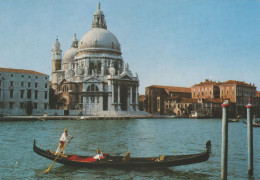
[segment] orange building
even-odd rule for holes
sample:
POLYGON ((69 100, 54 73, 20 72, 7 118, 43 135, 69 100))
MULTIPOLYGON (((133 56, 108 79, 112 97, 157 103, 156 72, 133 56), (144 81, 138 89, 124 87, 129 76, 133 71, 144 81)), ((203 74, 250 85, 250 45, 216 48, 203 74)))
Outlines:
POLYGON ((195 99, 204 99, 208 98, 215 99, 220 99, 219 103, 223 103, 223 100, 227 100, 229 101, 231 105, 230 110, 230 114, 234 116, 240 115, 245 116, 246 114, 246 109, 245 107, 248 103, 249 97, 251 100, 251 104, 255 106, 257 106, 256 95, 256 88, 254 84, 249 84, 241 81, 229 80, 224 82, 220 82, 206 81, 199 84, 196 84, 192 86, 192 98, 195 99))
POLYGON ((235 111, 237 115, 246 115, 246 110, 245 106, 249 103, 249 99, 250 97, 251 101, 250 103, 255 106, 257 106, 256 92, 256 88, 255 85, 250 83, 250 84, 241 81, 229 80, 225 82, 224 82, 219 85, 220 91, 220 98, 225 99, 229 99, 231 104, 234 104, 235 111))
POLYGON ((255 105, 256 93, 256 88, 254 84, 248 84, 244 82, 240 81, 228 80, 230 81, 228 81, 221 83, 220 88, 220 97, 224 99, 230 99, 230 102, 233 103, 237 103, 237 105, 242 106, 246 106, 248 103, 249 98, 251 98, 251 104, 255 105))
POLYGON ((218 98, 220 97, 219 86, 220 83, 218 83, 211 81, 207 81, 203 82, 199 83, 201 84, 196 84, 192 86, 191 91, 192 89, 192 97, 193 99, 206 98, 218 98))

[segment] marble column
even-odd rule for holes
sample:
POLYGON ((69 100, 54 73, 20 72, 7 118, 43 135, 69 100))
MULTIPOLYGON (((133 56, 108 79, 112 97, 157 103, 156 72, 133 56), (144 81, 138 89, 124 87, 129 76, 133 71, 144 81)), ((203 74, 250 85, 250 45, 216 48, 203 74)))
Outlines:
POLYGON ((112 98, 112 104, 114 104, 114 85, 113 81, 111 86, 112 98))
POLYGON ((135 110, 138 111, 139 111, 138 104, 139 104, 138 101, 138 92, 139 94, 138 90, 138 86, 136 86, 136 106, 135 110))
POLYGON ((130 104, 133 104, 132 100, 133 98, 132 99, 133 91, 132 93, 133 89, 131 85, 130 90, 130 104))
POLYGON ((108 108, 107 106, 109 112, 110 110, 111 112, 112 103, 111 98, 111 94, 109 92, 108 97, 108 108))
POLYGON ((115 93, 114 95, 114 84, 112 81, 111 88, 112 99, 111 102, 111 111, 115 111, 115 107, 114 98, 115 93))
POLYGON ((121 111, 121 107, 120 98, 120 84, 118 84, 118 111, 121 111))
POLYGON ((94 102, 94 110, 97 111, 97 97, 98 96, 94 95, 94 99, 95 97, 94 102))
POLYGON ((103 96, 100 96, 100 110, 103 111, 103 96))
POLYGON ((82 101, 83 105, 83 113, 82 111, 83 115, 86 115, 86 96, 83 96, 83 103, 82 101))
POLYGON ((131 111, 133 111, 133 100, 132 102, 133 96, 133 89, 131 85, 130 87, 130 102, 129 100, 130 104, 129 109, 131 111))

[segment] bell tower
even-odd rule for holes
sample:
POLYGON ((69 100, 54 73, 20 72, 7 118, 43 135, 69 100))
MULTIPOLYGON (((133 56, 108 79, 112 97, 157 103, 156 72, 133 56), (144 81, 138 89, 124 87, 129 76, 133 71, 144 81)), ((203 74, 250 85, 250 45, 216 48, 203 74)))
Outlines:
POLYGON ((54 89, 55 89, 57 93, 58 91, 58 72, 56 71, 61 70, 62 53, 62 50, 60 48, 60 44, 58 40, 58 36, 54 44, 52 51, 52 85, 54 89))
POLYGON ((61 70, 61 66, 62 54, 62 50, 60 48, 60 44, 58 40, 58 38, 57 38, 54 44, 52 51, 52 73, 56 71, 61 70))

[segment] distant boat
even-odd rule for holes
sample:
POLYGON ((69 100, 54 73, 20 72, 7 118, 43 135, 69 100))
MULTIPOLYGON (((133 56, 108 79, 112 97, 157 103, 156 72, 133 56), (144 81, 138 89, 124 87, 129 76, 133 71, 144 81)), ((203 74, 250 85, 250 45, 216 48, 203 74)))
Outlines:
POLYGON ((235 118, 237 119, 231 119, 227 121, 229 122, 239 122, 240 118, 240 117, 235 118))
POLYGON ((239 122, 239 119, 231 119, 233 120, 228 120, 228 122, 239 122))
MULTIPOLYGON (((252 127, 260 127, 260 122, 253 122, 252 125, 252 127)), ((245 121, 242 122, 245 124, 247 124, 247 122, 245 121)))
POLYGON ((196 154, 182 155, 162 155, 155 157, 130 157, 130 151, 128 156, 112 156, 107 153, 104 153, 102 159, 101 157, 99 161, 92 156, 82 156, 71 154, 62 155, 57 158, 57 155, 53 152, 49 150, 43 150, 36 146, 36 140, 34 140, 33 149, 35 153, 48 159, 53 160, 57 159, 56 162, 66 165, 82 167, 95 168, 112 168, 110 167, 117 168, 141 168, 139 167, 146 168, 144 167, 151 168, 157 168, 168 167, 198 163, 203 162, 208 160, 211 149, 211 141, 206 142, 206 151, 196 154))
POLYGON ((205 114, 205 112, 193 111, 191 111, 191 113, 189 117, 189 118, 193 118, 202 119, 210 118, 210 116, 205 114))

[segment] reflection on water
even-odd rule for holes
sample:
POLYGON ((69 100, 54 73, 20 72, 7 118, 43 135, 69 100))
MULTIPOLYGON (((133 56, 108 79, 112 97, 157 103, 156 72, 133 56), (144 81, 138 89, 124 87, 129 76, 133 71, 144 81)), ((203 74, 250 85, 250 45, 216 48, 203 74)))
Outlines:
POLYGON ((109 178, 114 179, 129 179, 133 178, 134 179, 138 177, 142 179, 209 179, 210 175, 200 173, 192 172, 186 172, 174 170, 169 168, 151 169, 146 168, 132 169, 116 168, 118 169, 108 168, 100 168, 96 169, 86 168, 72 167, 64 166, 61 166, 54 168, 50 173, 42 175, 39 175, 40 171, 35 171, 35 174, 37 178, 45 177, 46 178, 60 178, 65 179, 69 177, 73 176, 73 179, 79 179, 85 177, 83 178, 94 179, 92 178, 99 179, 109 178))
MULTIPOLYGON (((0 130, 1 134, 0 163, 0 176, 4 179, 101 179, 220 179, 221 125, 221 119, 209 119, 205 120, 191 119, 143 119, 139 120, 92 120, 88 121, 80 120, 75 121, 71 120, 57 121, 1 122, 0 130), (65 166, 55 163, 50 172, 45 174, 38 175, 49 167, 52 161, 39 156, 32 151, 33 139, 37 139, 37 146, 41 144, 43 149, 56 150, 59 138, 64 128, 69 128, 69 132, 74 138, 66 149, 66 153, 75 153, 81 155, 94 155, 98 147, 104 152, 112 154, 118 154, 126 152, 127 148, 131 151, 131 156, 157 156, 163 154, 185 154, 198 153, 203 151, 207 140, 212 140, 212 153, 209 160, 203 163, 160 169, 149 169, 145 168, 137 169, 124 169, 102 168, 94 169, 80 168, 65 166)), ((228 176, 229 179, 248 179, 247 172, 247 129, 245 124, 240 123, 233 123, 229 125, 229 143, 228 176)), ((255 140, 260 138, 260 128, 254 128, 254 175, 253 179, 260 179, 260 154, 259 156, 260 146, 259 141, 255 140)))

